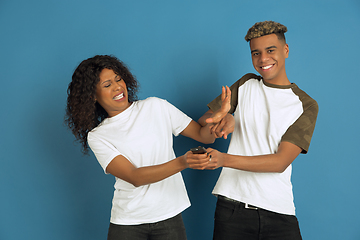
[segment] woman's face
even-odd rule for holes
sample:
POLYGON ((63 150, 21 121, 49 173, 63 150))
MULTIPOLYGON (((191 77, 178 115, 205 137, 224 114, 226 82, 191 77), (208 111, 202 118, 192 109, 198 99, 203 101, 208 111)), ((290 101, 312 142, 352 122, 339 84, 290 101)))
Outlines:
POLYGON ((101 72, 99 76, 100 80, 96 87, 96 101, 103 107, 110 117, 112 117, 122 112, 130 106, 128 99, 128 93, 126 85, 123 79, 112 70, 104 68, 101 72))

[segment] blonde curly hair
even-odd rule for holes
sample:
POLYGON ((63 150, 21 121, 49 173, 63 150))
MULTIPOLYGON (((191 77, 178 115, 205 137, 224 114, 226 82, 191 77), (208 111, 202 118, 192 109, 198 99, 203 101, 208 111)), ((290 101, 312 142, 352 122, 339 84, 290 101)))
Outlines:
POLYGON ((279 23, 272 21, 265 21, 261 22, 258 22, 253 25, 248 31, 245 37, 245 39, 248 43, 251 39, 271 34, 275 34, 277 35, 279 39, 283 39, 285 42, 285 37, 284 33, 287 32, 287 27, 279 23))

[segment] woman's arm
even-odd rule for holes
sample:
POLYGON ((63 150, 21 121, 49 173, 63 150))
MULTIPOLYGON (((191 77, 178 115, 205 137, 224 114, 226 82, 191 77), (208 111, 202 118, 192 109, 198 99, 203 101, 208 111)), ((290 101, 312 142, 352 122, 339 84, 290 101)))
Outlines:
POLYGON ((189 137, 195 140, 206 144, 213 143, 216 138, 224 136, 225 140, 229 132, 223 132, 223 128, 225 123, 226 122, 221 120, 226 119, 230 122, 232 115, 228 114, 230 107, 231 92, 228 86, 222 88, 222 96, 221 94, 222 103, 221 108, 215 112, 213 112, 210 110, 206 113, 205 113, 203 117, 198 120, 202 119, 204 120, 197 122, 193 121, 187 126, 181 134, 187 137, 189 137))
POLYGON ((176 158, 168 162, 161 164, 152 166, 142 167, 137 168, 127 159, 123 156, 119 155, 112 160, 109 164, 106 169, 107 172, 123 180, 132 184, 136 187, 153 183, 160 181, 177 173, 187 168, 199 169, 202 170, 206 168, 209 162, 209 157, 205 154, 193 154, 189 151, 184 155, 176 158))
MULTIPOLYGON (((210 157, 206 154, 193 154, 190 150, 184 155, 176 158, 168 162, 162 164, 138 168, 131 163, 128 159, 121 155, 116 156, 108 165, 106 169, 107 172, 123 180, 132 184, 136 187, 157 182, 173 175, 187 168, 190 168, 202 170, 208 166, 210 157)), ((210 128, 213 124, 209 124, 202 128, 197 122, 191 121, 189 125, 183 130, 181 134, 203 143, 213 143, 215 139, 215 135, 211 133, 210 128)), ((223 88, 222 93, 222 99, 223 103, 221 108, 217 113, 217 117, 225 116, 229 110, 231 93, 229 87, 223 88)))
POLYGON ((216 138, 217 137, 213 134, 212 133, 210 129, 211 125, 209 124, 203 127, 202 127, 196 122, 192 120, 189 124, 181 133, 181 134, 185 136, 193 139, 199 142, 201 142, 205 144, 210 144, 214 142, 216 138))

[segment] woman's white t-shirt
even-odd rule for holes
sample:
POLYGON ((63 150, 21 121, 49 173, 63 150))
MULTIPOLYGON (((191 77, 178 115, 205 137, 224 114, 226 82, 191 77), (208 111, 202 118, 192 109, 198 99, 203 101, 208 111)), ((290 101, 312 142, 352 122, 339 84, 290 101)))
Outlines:
MULTIPOLYGON (((102 123, 88 134, 88 142, 91 149, 105 172, 108 165, 116 156, 121 155, 128 159, 135 167, 142 167, 156 165, 164 163, 176 158, 173 148, 173 135, 177 136, 187 127, 191 120, 188 116, 166 101, 155 97, 145 99, 134 102, 131 106, 121 113, 113 117, 105 119, 102 123)), ((158 222, 172 217, 180 213, 191 205, 188 198, 185 186, 180 172, 161 181, 155 183, 137 187, 121 179, 116 178, 114 195, 112 204, 111 217, 110 222, 115 224, 130 225, 158 222)))

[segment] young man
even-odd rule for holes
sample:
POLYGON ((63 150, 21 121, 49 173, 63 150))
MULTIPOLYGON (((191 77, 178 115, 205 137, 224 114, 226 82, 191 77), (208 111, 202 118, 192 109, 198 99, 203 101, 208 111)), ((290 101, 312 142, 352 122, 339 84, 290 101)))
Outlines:
MULTIPOLYGON (((246 74, 231 86, 231 108, 228 115, 218 124, 213 128, 219 137, 225 136, 234 129, 232 135, 228 153, 221 153, 213 149, 207 149, 211 156, 212 168, 224 167, 212 193, 218 197, 215 216, 214 239, 234 240, 232 239, 273 239, 290 240, 301 239, 298 222, 295 216, 291 179, 292 162, 301 153, 307 153, 314 129, 318 111, 318 105, 315 101, 288 79, 285 69, 285 61, 289 53, 289 47, 286 42, 284 34, 287 30, 285 26, 272 21, 258 22, 250 28, 245 38, 250 44, 252 62, 255 69, 261 76, 253 74, 246 74)), ((199 123, 203 125, 216 120, 208 118, 222 105, 220 96, 207 105, 211 109, 199 119, 199 123)))

